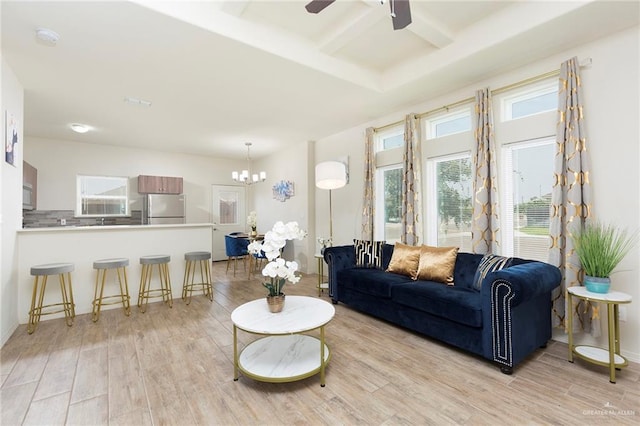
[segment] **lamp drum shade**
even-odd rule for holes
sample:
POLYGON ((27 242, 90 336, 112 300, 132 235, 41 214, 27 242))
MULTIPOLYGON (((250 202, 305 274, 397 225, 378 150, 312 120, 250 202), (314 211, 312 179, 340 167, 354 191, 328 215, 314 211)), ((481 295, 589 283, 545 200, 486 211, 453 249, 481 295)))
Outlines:
POLYGON ((316 184, 317 188, 331 190, 340 188, 346 185, 346 169, 345 164, 338 161, 328 161, 317 164, 315 170, 316 184))

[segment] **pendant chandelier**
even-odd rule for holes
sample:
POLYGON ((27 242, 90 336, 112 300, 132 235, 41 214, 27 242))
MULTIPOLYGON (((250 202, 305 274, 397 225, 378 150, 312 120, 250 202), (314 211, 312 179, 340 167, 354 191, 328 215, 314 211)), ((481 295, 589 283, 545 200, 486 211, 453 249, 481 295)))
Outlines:
POLYGON ((239 172, 234 170, 232 173, 232 180, 249 185, 254 183, 266 181, 266 172, 262 171, 258 173, 252 173, 251 165, 250 150, 252 143, 248 142, 244 144, 247 146, 247 169, 243 170, 239 172))

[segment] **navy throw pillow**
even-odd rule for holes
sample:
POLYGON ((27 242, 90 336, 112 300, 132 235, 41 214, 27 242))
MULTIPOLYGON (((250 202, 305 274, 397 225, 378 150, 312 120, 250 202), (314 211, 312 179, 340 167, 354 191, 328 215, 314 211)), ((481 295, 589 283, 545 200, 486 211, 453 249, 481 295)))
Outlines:
POLYGON ((481 290, 482 283, 487 274, 491 272, 497 271, 511 266, 513 259, 512 257, 505 257, 492 254, 487 254, 483 256, 483 257, 474 276, 473 284, 473 288, 477 290, 481 290))
POLYGON ((354 249, 355 253, 356 267, 375 268, 382 269, 382 258, 384 241, 372 241, 358 240, 354 239, 354 249))

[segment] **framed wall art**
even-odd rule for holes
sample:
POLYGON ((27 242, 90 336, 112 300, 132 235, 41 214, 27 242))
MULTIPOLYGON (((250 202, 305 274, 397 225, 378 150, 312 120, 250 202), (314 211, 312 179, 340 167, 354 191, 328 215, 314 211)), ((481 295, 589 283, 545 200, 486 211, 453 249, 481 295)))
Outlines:
POLYGON ((5 111, 5 126, 6 130, 5 141, 5 161, 15 167, 15 162, 17 161, 16 150, 16 146, 18 143, 18 125, 17 120, 13 114, 8 111, 5 111))
POLYGON ((283 202, 295 195, 294 194, 294 182, 282 180, 273 185, 273 198, 282 202, 283 202))

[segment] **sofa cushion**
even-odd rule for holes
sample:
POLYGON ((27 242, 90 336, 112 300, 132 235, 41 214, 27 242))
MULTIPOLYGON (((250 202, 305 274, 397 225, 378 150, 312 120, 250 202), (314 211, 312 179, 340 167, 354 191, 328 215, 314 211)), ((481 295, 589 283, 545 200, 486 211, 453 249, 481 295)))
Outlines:
POLYGON ((410 284, 399 284, 392 287, 391 296, 394 302, 431 314, 473 327, 482 327, 482 307, 481 294, 471 289, 455 286, 444 286, 440 283, 431 281, 416 281, 410 284))
POLYGON ((382 269, 383 261, 382 257, 383 251, 384 241, 370 241, 354 239, 354 246, 356 265, 358 267, 382 269))
POLYGON ((457 287, 462 287, 470 289, 473 289, 473 280, 480 262, 483 257, 483 254, 478 254, 463 252, 458 252, 454 273, 454 285, 457 287))
POLYGON ((363 293, 378 297, 391 298, 391 288, 397 284, 412 283, 411 279, 403 275, 388 273, 380 270, 368 268, 349 268, 338 271, 337 278, 341 287, 354 290, 363 293))
POLYGON ((433 247, 423 245, 421 251, 417 277, 420 280, 434 281, 444 283, 448 285, 454 285, 454 270, 458 251, 458 247, 433 247))
POLYGON ((511 266, 514 258, 490 254, 483 255, 483 257, 474 276, 473 283, 473 288, 477 290, 481 290, 482 283, 487 274, 511 266))
POLYGON ((418 268, 421 252, 421 246, 411 246, 400 243, 396 243, 394 249, 390 263, 386 271, 407 276, 413 279, 417 277, 418 268))

